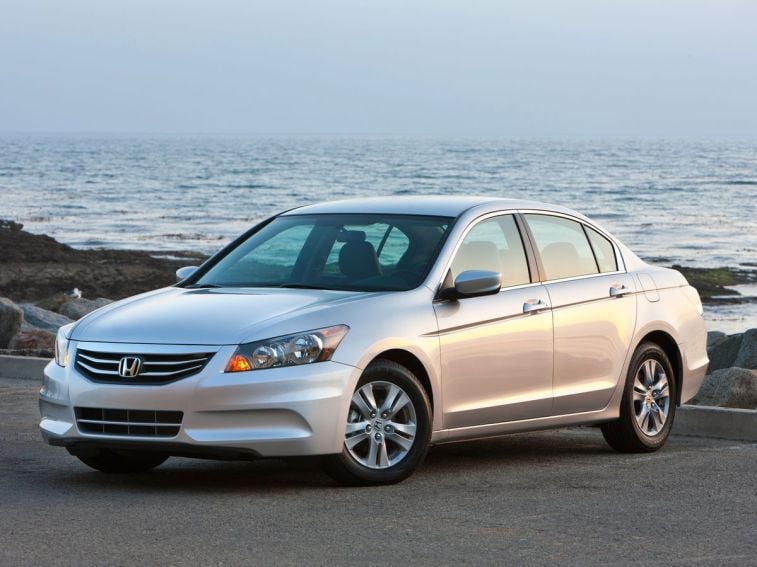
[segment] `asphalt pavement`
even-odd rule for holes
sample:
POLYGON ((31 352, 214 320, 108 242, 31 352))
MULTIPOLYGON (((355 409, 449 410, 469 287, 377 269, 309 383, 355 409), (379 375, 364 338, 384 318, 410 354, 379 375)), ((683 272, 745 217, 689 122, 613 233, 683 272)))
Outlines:
POLYGON ((287 461, 219 462, 173 458, 151 473, 130 476, 108 475, 91 471, 63 449, 46 446, 38 435, 35 385, 28 381, 0 379, 0 566, 29 565, 393 565, 757 565, 757 444, 673 436, 663 450, 650 455, 621 455, 607 448, 598 429, 582 428, 520 435, 435 447, 416 474, 399 485, 374 488, 345 488, 337 486, 308 459, 287 461))

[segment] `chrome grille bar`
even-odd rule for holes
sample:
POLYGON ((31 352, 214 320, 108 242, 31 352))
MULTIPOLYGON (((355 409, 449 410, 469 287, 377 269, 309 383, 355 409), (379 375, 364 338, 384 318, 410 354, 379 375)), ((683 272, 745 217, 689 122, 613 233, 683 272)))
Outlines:
POLYGON ((86 349, 79 349, 76 354, 75 363, 76 370, 89 379, 95 382, 142 385, 159 385, 164 384, 188 377, 201 371, 214 353, 140 353, 126 352, 122 353, 97 351, 86 349), (123 357, 137 357, 141 360, 140 370, 136 376, 130 376, 126 377, 119 375, 119 363, 123 357))

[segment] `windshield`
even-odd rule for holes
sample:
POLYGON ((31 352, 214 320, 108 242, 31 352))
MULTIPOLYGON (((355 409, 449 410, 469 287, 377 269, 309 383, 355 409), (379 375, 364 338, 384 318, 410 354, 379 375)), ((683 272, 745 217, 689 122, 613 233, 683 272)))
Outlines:
POLYGON ((408 290, 420 285, 431 267, 452 219, 443 217, 403 215, 341 214, 293 215, 277 217, 230 252, 189 287, 292 287, 359 291, 408 290))

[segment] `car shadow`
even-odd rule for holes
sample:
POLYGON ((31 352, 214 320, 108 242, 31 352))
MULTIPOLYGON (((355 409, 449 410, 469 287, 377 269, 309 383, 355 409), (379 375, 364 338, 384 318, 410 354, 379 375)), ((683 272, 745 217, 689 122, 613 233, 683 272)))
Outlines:
MULTIPOLYGON (((342 488, 321 471, 316 458, 260 459, 253 461, 218 461, 172 458, 155 470, 138 474, 103 474, 89 469, 77 462, 63 474, 59 470, 55 480, 64 484, 70 489, 136 490, 141 491, 203 493, 245 493, 284 492, 306 489, 338 489, 342 488)), ((530 468, 568 459, 594 460, 617 454, 607 447, 598 430, 573 430, 568 434, 557 432, 544 432, 512 435, 498 438, 449 444, 432 447, 420 469, 401 486, 443 478, 454 483, 457 477, 485 476, 494 468, 499 471, 511 470, 513 474, 526 474, 530 468)))

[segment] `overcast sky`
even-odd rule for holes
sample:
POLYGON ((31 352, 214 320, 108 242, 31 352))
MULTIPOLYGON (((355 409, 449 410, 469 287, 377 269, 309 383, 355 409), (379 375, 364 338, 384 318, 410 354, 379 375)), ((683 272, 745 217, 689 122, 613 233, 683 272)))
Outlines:
POLYGON ((176 0, 70 1, 0 0, 0 131, 33 131, 455 134, 516 136, 529 135, 662 136, 757 135, 757 0, 634 0, 628 1, 506 0, 322 0, 220 1, 176 0))

